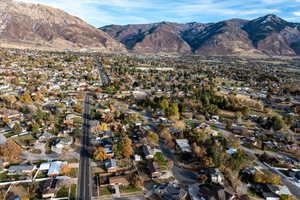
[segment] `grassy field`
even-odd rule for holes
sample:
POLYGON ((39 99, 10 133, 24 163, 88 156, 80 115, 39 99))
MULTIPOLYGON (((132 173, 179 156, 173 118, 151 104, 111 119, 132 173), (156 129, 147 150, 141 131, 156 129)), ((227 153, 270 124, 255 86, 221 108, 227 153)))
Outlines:
POLYGON ((111 195, 112 193, 109 189, 108 187, 102 187, 98 190, 100 190, 100 195, 111 195))
POLYGON ((123 193, 129 193, 141 191, 141 189, 130 185, 131 186, 121 186, 120 188, 120 192, 123 193))

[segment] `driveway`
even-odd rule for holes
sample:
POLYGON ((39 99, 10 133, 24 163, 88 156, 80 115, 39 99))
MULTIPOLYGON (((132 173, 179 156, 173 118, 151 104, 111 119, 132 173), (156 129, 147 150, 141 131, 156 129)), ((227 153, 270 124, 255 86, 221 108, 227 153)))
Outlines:
POLYGON ((168 159, 173 161, 174 164, 172 170, 173 174, 177 181, 183 185, 188 185, 193 184, 197 182, 197 173, 194 172, 183 168, 180 168, 173 152, 168 149, 164 144, 160 143, 160 147, 162 151, 162 152, 168 159))
POLYGON ((28 161, 45 160, 50 160, 48 161, 54 160, 58 160, 60 159, 65 160, 72 159, 74 158, 79 159, 79 154, 74 152, 75 153, 71 153, 65 154, 64 155, 55 153, 49 154, 37 154, 26 152, 22 152, 20 156, 22 158, 28 161))

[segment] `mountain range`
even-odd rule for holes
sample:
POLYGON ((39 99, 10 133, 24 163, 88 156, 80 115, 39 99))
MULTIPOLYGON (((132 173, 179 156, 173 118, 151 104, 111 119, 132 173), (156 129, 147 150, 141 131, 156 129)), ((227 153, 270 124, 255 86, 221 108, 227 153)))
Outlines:
POLYGON ((149 24, 129 25, 122 26, 118 25, 112 25, 101 27, 100 29, 122 43, 130 51, 141 53, 192 53, 198 55, 260 55, 283 56, 291 56, 300 55, 300 24, 287 22, 275 15, 270 14, 253 20, 232 19, 215 23, 198 23, 196 22, 183 24, 177 23, 165 22, 149 24))
POLYGON ((258 55, 281 56, 300 56, 300 23, 294 23, 288 22, 275 15, 270 14, 253 20, 233 19, 223 21, 215 23, 200 23, 196 22, 188 23, 182 23, 164 22, 148 24, 116 25, 105 26, 98 29, 88 24, 82 20, 61 10, 38 4, 34 4, 24 3, 13 0, 0 0, 0 47, 27 48, 54 49, 63 49, 80 50, 84 49, 109 52, 129 52, 140 53, 173 54, 216 55, 231 55, 254 56, 258 55))

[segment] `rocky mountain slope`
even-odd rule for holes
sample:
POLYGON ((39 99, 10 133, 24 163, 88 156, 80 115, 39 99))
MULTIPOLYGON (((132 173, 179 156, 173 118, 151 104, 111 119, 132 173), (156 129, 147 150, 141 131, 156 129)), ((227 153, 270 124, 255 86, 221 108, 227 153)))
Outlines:
POLYGON ((3 47, 19 47, 17 48, 29 47, 49 49, 82 49, 84 48, 105 51, 126 51, 124 46, 104 32, 86 23, 82 20, 57 9, 42 5, 23 3, 12 0, 0 0, 0 45, 3 47))
POLYGON ((169 23, 163 22, 161 23, 134 25, 121 26, 115 25, 107 26, 102 28, 103 31, 106 32, 114 38, 122 43, 129 49, 137 52, 148 53, 158 53, 162 52, 169 53, 190 53, 191 49, 189 45, 180 35, 182 28, 183 24, 169 23))
POLYGON ((233 19, 216 23, 211 23, 205 24, 196 22, 184 24, 164 22, 151 24, 130 25, 122 26, 112 25, 99 28, 110 35, 117 40, 124 44, 128 50, 136 52, 163 53, 194 53, 198 55, 261 55, 284 56, 289 56, 300 55, 300 24, 296 23, 290 23, 274 15, 268 15, 252 20, 233 19))

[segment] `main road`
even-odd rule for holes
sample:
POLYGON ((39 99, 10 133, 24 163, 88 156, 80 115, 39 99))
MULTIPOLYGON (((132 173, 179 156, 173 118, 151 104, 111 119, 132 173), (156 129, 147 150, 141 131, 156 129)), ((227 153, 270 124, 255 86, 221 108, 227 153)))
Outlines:
POLYGON ((111 81, 107 73, 106 71, 105 73, 103 66, 101 62, 100 62, 98 57, 95 58, 95 59, 97 67, 98 67, 100 77, 101 85, 103 86, 107 86, 111 81))
POLYGON ((91 180, 91 172, 90 157, 88 147, 89 149, 89 133, 90 129, 89 122, 89 104, 90 106, 89 97, 89 93, 87 92, 85 96, 84 104, 83 121, 82 131, 81 142, 80 158, 79 173, 77 189, 77 200, 91 200, 92 181, 91 180))

